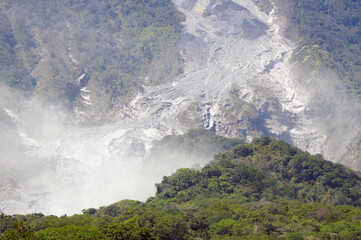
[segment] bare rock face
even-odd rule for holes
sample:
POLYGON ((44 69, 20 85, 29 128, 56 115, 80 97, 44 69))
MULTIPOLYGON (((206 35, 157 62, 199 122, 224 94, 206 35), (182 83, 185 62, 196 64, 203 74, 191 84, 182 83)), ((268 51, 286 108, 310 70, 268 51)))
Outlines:
MULTIPOLYGON (((81 127, 75 124, 65 125, 55 119, 48 121, 53 129, 63 129, 60 133, 55 134, 45 140, 33 132, 46 126, 33 126, 33 131, 23 123, 18 130, 38 143, 36 147, 28 149, 24 156, 40 159, 38 164, 45 163, 42 168, 31 169, 34 175, 28 177, 26 187, 16 187, 17 200, 5 201, 0 202, 0 209, 8 213, 40 211, 46 213, 60 214, 77 212, 84 208, 108 204, 123 198, 144 199, 154 193, 153 184, 179 167, 189 167, 197 163, 196 160, 173 163, 166 166, 156 162, 150 165, 158 170, 155 176, 151 168, 145 171, 142 167, 154 140, 158 140, 166 135, 185 133, 189 128, 203 127, 223 136, 239 138, 250 142, 253 138, 266 135, 280 138, 312 153, 324 153, 330 160, 335 155, 330 149, 337 144, 336 137, 327 136, 328 130, 315 122, 322 118, 315 109, 323 108, 315 101, 322 91, 313 91, 311 86, 312 73, 304 81, 295 70, 295 64, 290 61, 296 45, 283 35, 284 19, 277 13, 277 4, 271 1, 233 0, 173 0, 179 11, 185 16, 179 49, 185 64, 184 72, 170 83, 149 87, 145 86, 136 96, 125 104, 115 104, 112 114, 116 116, 113 122, 101 126, 81 127), (47 180, 40 185, 37 176, 45 176, 47 180)), ((92 96, 98 95, 93 99, 101 99, 101 93, 95 92, 97 87, 87 80, 87 72, 79 73, 78 80, 81 88, 76 111, 78 121, 85 120, 88 109, 101 112, 101 108, 97 109, 87 107, 93 104, 92 96)), ((26 119, 27 111, 19 109, 14 116, 26 119)), ((20 173, 14 172, 11 178, 16 178, 20 173)), ((6 195, 11 196, 10 192, 6 189, 6 195)), ((19 168, 23 168, 27 165, 20 164, 19 168)), ((7 199, 4 194, 0 199, 7 199)))
POLYGON ((324 136, 313 128, 311 121, 306 115, 308 96, 299 92, 299 84, 293 77, 292 67, 289 60, 296 45, 283 36, 276 12, 274 2, 263 3, 262 11, 251 1, 175 1, 182 13, 186 16, 185 27, 185 33, 186 37, 182 38, 181 48, 187 66, 184 76, 181 76, 175 91, 180 92, 187 82, 192 82, 192 89, 188 91, 188 95, 195 95, 191 101, 191 106, 196 105, 198 110, 191 109, 198 117, 200 126, 210 129, 222 135, 230 137, 237 137, 249 140, 264 135, 269 135, 281 138, 311 151, 319 151, 321 142, 324 136), (319 140, 318 145, 308 144, 308 140, 302 141, 310 138, 319 140))

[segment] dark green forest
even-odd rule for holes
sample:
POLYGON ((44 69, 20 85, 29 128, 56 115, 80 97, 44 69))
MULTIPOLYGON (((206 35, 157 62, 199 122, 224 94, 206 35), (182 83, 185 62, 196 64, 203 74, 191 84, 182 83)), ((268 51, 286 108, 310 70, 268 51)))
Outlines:
POLYGON ((228 151, 216 155, 211 163, 199 170, 191 169, 179 169, 172 175, 163 177, 162 183, 156 184, 156 194, 145 202, 130 200, 123 200, 105 207, 84 209, 83 213, 70 216, 45 216, 40 213, 24 215, 0 215, 0 231, 3 239, 173 239, 361 239, 361 174, 325 160, 319 155, 313 155, 302 151, 282 141, 267 137, 254 140, 252 144, 239 144, 228 151))

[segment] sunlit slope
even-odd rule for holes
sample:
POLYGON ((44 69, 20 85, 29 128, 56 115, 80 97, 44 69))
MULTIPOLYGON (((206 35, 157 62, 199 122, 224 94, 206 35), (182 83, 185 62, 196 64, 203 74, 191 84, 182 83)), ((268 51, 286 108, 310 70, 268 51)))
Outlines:
MULTIPOLYGON (((359 108, 345 81, 341 81, 334 68, 322 63, 315 53, 323 54, 326 50, 314 47, 315 43, 310 43, 311 48, 306 47, 305 35, 295 26, 293 35, 287 32, 295 6, 277 1, 252 1, 248 0, 200 1, 193 0, 155 1, 84 1, 59 3, 44 1, 5 1, 1 2, 2 19, 1 34, 2 51, 0 80, 12 88, 1 90, 1 125, 10 129, 1 147, 12 152, 18 144, 20 150, 11 158, 4 154, 1 158, 1 168, 7 170, 11 161, 12 170, 4 172, 1 210, 10 213, 41 211, 47 213, 73 213, 84 207, 104 205, 122 198, 144 199, 154 191, 153 182, 181 167, 188 167, 196 163, 205 164, 210 158, 194 162, 197 158, 181 159, 167 165, 165 157, 150 163, 158 171, 149 171, 147 159, 156 140, 161 140, 164 136, 182 134, 193 128, 205 128, 219 135, 236 138, 247 142, 264 135, 280 138, 312 153, 322 153, 327 160, 337 161, 347 150, 347 146, 356 135, 360 125, 359 108), (72 199, 79 200, 76 205, 72 199)), ((357 160, 353 159, 352 166, 357 168, 357 160)))

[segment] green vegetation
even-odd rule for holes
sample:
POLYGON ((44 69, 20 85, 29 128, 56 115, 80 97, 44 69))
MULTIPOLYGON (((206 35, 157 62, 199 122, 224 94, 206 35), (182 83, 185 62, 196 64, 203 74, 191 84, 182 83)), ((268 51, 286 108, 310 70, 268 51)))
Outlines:
POLYGON ((1 215, 0 220, 2 239, 173 239, 322 239, 361 239, 361 211, 360 207, 361 179, 358 173, 324 160, 320 155, 313 156, 279 140, 266 137, 255 140, 252 144, 241 144, 224 153, 218 154, 212 162, 199 171, 190 169, 180 169, 170 176, 164 177, 162 182, 156 185, 156 196, 148 199, 146 203, 129 200, 124 200, 105 207, 84 209, 82 214, 58 217, 36 214, 9 216, 1 215))
POLYGON ((163 182, 157 185, 157 197, 163 199, 174 198, 181 202, 183 197, 194 194, 198 197, 224 197, 229 198, 234 196, 245 201, 273 200, 280 197, 301 200, 307 202, 320 202, 326 204, 335 205, 350 204, 361 208, 361 178, 354 172, 345 168, 339 164, 334 164, 325 160, 319 155, 314 156, 289 145, 282 141, 265 137, 255 140, 254 144, 238 145, 228 152, 217 155, 212 163, 207 165, 200 171, 181 169, 169 177, 164 177, 163 182))
POLYGON ((296 58, 302 62, 310 64, 318 68, 326 66, 335 71, 351 90, 361 96, 361 50, 360 46, 361 32, 361 2, 353 0, 329 0, 323 1, 301 0, 292 0, 294 7, 294 11, 290 17, 292 22, 292 28, 297 28, 302 39, 297 53, 296 58))
POLYGON ((102 91, 109 93, 110 98, 127 98, 136 91, 141 90, 143 85, 155 85, 169 81, 182 71, 182 61, 177 47, 180 30, 180 23, 182 16, 176 10, 171 0, 162 1, 158 0, 130 0, 122 1, 114 0, 98 1, 94 0, 88 1, 41 1, 31 0, 27 1, 3 1, 0 5, 0 19, 2 23, 0 27, 0 81, 14 87, 32 90, 36 83, 40 94, 49 100, 67 100, 73 102, 80 90, 77 84, 77 78, 84 72, 88 73, 92 82, 102 91))
POLYGON ((17 43, 8 17, 0 12, 0 22, 2 23, 0 27, 0 82, 5 82, 7 85, 24 90, 31 87, 32 85, 31 77, 28 72, 24 67, 24 63, 20 57, 16 55, 15 48, 17 43))

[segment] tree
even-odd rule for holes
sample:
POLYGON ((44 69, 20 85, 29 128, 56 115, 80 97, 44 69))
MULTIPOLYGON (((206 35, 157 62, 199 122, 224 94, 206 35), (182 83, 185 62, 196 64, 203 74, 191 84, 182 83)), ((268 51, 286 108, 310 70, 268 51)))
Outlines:
POLYGON ((31 230, 31 227, 26 223, 22 220, 19 221, 14 223, 13 224, 14 229, 10 229, 5 232, 1 239, 6 240, 15 240, 19 239, 30 240, 36 239, 34 234, 31 230))
POLYGON ((107 237, 107 239, 114 240, 150 240, 155 239, 152 235, 150 229, 146 228, 139 227, 137 224, 131 221, 127 221, 123 223, 118 223, 107 225, 101 228, 101 233, 102 231, 103 235, 107 237))

